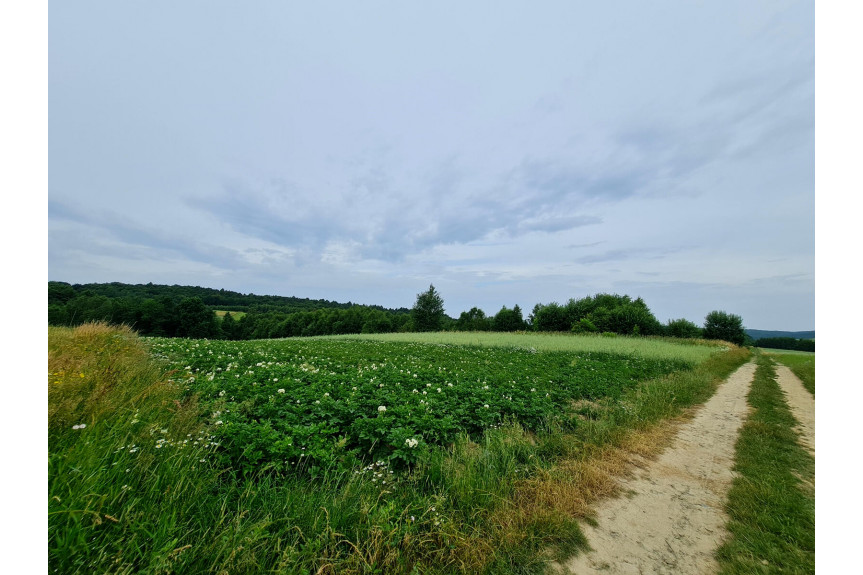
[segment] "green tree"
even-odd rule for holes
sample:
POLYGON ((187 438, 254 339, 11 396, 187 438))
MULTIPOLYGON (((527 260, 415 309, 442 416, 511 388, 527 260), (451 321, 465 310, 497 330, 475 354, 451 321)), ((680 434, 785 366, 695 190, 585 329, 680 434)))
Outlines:
POLYGON ((462 312, 456 323, 455 328, 460 331, 487 331, 491 329, 491 323, 484 311, 476 307, 466 312, 462 312))
POLYGON ((666 326, 665 331, 668 336, 679 338, 697 338, 701 337, 701 329, 694 323, 682 318, 681 319, 669 320, 666 326))
POLYGON ((496 331, 508 332, 519 331, 525 329, 525 325, 520 307, 517 305, 512 309, 508 309, 505 305, 494 317, 492 323, 492 329, 496 331))
POLYGON ((192 297, 190 298, 185 298, 177 305, 178 323, 177 336, 181 337, 198 338, 210 338, 218 335, 218 330, 215 317, 215 313, 208 307, 203 302, 199 297, 192 297))
POLYGON ((423 332, 428 331, 437 331, 441 329, 444 316, 444 305, 443 300, 432 284, 428 290, 417 295, 416 303, 411 311, 415 331, 423 332))
POLYGON ((704 325, 703 336, 706 339, 715 339, 727 341, 739 345, 743 345, 745 338, 745 333, 741 317, 721 311, 716 310, 711 312, 706 316, 704 325))

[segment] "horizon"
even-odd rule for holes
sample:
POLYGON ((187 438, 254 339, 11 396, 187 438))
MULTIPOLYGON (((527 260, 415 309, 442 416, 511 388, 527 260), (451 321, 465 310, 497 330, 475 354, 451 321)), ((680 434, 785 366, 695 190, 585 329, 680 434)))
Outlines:
MULTIPOLYGON (((248 296, 279 297, 292 297, 300 299, 328 301, 332 303, 362 306, 375 306, 394 311, 404 309, 410 310, 413 306, 390 306, 380 303, 359 302, 352 300, 341 301, 324 298, 279 294, 249 292, 218 287, 182 284, 158 284, 154 282, 140 282, 132 285, 147 285, 176 287, 193 287, 207 289, 228 291, 248 296)), ((446 297, 441 294, 444 300, 445 314, 452 319, 457 320, 461 313, 469 311, 473 307, 478 307, 489 317, 493 317, 501 308, 491 311, 474 305, 457 312, 446 312, 446 297)), ((744 330, 789 332, 790 333, 807 332, 814 332, 816 328, 791 330, 774 328, 748 327, 743 317, 744 330)), ((128 282, 65 282, 61 280, 49 280, 75 285, 98 284, 109 284, 116 283, 129 285, 128 282)), ((529 307, 516 302, 526 320, 536 303, 547 304, 553 301, 547 302, 537 302, 529 307)), ((664 325, 669 321, 681 318, 677 317, 661 318, 654 313, 658 321, 664 325)), ((683 318, 699 326, 703 325, 705 317, 699 319, 683 318)), ((580 296, 572 296, 576 300, 597 294, 587 294, 580 296)), ((571 298, 566 298, 555 303, 564 304, 571 298)), ((649 309, 653 312, 649 302, 645 300, 649 309)), ((637 299, 629 294, 615 294, 619 295, 628 295, 633 299, 637 299)), ((512 309, 514 305, 506 305, 507 308, 512 309)), ((716 310, 705 311, 705 316, 709 313, 716 310)))

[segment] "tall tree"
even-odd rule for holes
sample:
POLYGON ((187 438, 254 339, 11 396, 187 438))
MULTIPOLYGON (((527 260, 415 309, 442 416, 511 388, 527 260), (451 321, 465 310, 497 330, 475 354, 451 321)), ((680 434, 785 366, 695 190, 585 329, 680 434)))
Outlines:
POLYGON ((717 339, 727 341, 739 345, 743 345, 745 338, 745 333, 741 317, 737 315, 727 313, 723 311, 716 310, 711 312, 706 316, 704 325, 703 336, 706 339, 717 339))
POLYGON ((444 303, 442 298, 432 284, 428 290, 417 295, 416 303, 411 311, 414 324, 414 329, 421 332, 430 331, 437 331, 441 329, 444 315, 444 303))

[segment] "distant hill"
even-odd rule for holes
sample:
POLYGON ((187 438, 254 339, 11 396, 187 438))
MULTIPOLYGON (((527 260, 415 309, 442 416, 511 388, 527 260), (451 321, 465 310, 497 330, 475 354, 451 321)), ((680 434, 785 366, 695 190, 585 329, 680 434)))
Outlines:
POLYGON ((815 331, 799 331, 795 332, 789 331, 775 331, 767 330, 745 329, 745 333, 750 336, 753 340, 757 340, 765 338, 789 338, 811 340, 815 340, 815 331))
MULTIPOLYGON (((205 304, 213 309, 248 312, 253 311, 263 312, 270 311, 278 311, 287 313, 323 309, 349 309, 355 306, 352 302, 342 303, 320 299, 313 299, 284 296, 245 294, 227 290, 192 286, 148 284, 127 284, 118 282, 104 283, 72 284, 48 281, 49 305, 53 303, 64 303, 73 297, 80 295, 91 295, 104 296, 111 299, 125 298, 144 299, 154 299, 166 296, 177 302, 187 297, 199 297, 205 304)), ((392 313, 410 313, 408 308, 391 309, 376 305, 365 306, 366 307, 392 313)))

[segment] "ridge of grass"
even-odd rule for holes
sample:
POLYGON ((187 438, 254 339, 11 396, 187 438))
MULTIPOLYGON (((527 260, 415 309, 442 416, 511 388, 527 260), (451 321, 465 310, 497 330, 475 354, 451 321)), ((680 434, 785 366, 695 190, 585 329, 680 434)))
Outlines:
POLYGON ((759 354, 758 365, 748 398, 752 412, 742 427, 736 447, 736 471, 739 475, 734 481, 728 497, 727 509, 730 518, 727 527, 731 537, 716 551, 722 574, 815 573, 815 544, 814 459, 798 442, 798 437, 793 428, 796 423, 777 382, 773 361, 766 354, 759 354))

